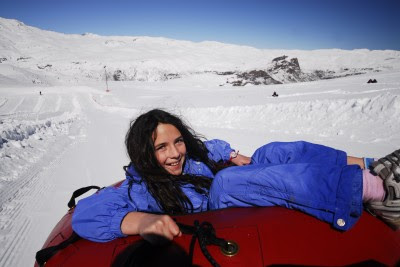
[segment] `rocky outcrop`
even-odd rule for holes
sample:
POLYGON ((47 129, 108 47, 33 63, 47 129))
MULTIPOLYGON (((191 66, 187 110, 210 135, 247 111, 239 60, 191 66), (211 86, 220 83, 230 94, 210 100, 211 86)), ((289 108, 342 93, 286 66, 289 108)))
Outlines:
POLYGON ((331 70, 316 70, 312 72, 312 73, 308 75, 314 80, 332 79, 345 77, 359 75, 364 74, 370 72, 378 72, 381 70, 373 70, 375 69, 370 70, 365 68, 358 69, 354 68, 345 68, 341 70, 336 72, 331 70))
POLYGON ((227 82, 232 84, 234 86, 244 86, 250 84, 259 85, 264 84, 262 85, 276 84, 280 84, 282 83, 278 81, 271 77, 266 71, 262 70, 252 70, 254 71, 240 73, 236 74, 237 78, 235 78, 230 81, 228 80, 227 82))
POLYGON ((284 55, 273 59, 271 63, 267 67, 265 70, 254 70, 247 72, 233 73, 234 77, 229 78, 226 82, 236 86, 243 86, 249 84, 259 85, 263 84, 264 85, 277 84, 298 82, 307 81, 313 80, 311 76, 306 74, 302 72, 297 58, 293 58, 287 61, 288 56, 284 55))
POLYGON ((162 71, 155 71, 154 73, 146 72, 140 73, 135 69, 121 70, 123 69, 117 69, 111 75, 114 81, 164 81, 174 79, 181 78, 181 74, 177 73, 166 73, 162 71))
POLYGON ((116 70, 115 72, 114 70, 113 79, 116 81, 122 81, 126 80, 126 76, 124 72, 120 70, 116 70))
POLYGON ((272 61, 272 66, 271 66, 267 68, 267 72, 274 76, 282 82, 298 82, 306 80, 308 80, 308 77, 302 72, 297 58, 293 58, 288 61, 288 59, 287 61, 288 56, 283 56, 275 58, 272 61))
POLYGON ((298 58, 293 58, 289 59, 289 57, 285 55, 275 58, 268 64, 264 70, 254 70, 247 72, 214 72, 219 75, 230 75, 226 82, 235 86, 244 86, 249 84, 258 85, 264 85, 288 83, 305 82, 326 79, 330 79, 363 74, 373 71, 375 72, 380 70, 375 70, 371 68, 360 68, 362 69, 346 68, 342 69, 336 72, 331 70, 315 70, 308 73, 302 72, 298 58))

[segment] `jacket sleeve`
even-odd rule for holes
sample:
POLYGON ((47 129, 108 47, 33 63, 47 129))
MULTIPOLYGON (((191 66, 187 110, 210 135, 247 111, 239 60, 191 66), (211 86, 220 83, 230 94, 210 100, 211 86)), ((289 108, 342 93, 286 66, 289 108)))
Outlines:
POLYGON ((120 228, 122 220, 128 212, 137 211, 137 209, 131 201, 129 201, 128 192, 128 184, 126 180, 119 188, 112 187, 108 187, 84 199, 80 200, 75 208, 72 220, 72 228, 80 237, 96 242, 106 242, 117 238, 127 236, 122 233, 120 228))
POLYGON ((229 160, 230 156, 230 153, 235 150, 231 148, 230 144, 225 141, 217 139, 212 139, 214 140, 209 140, 204 142, 204 143, 208 150, 209 151, 208 156, 210 159, 216 162, 220 161, 220 160, 224 161, 224 162, 229 160))

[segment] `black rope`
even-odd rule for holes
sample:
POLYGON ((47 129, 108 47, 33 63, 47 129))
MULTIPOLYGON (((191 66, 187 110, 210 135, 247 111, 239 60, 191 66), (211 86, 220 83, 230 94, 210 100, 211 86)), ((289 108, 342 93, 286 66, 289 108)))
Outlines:
POLYGON ((228 248, 229 244, 227 241, 222 238, 218 238, 215 234, 215 230, 210 222, 202 222, 200 225, 199 221, 195 220, 194 222, 194 226, 185 225, 180 223, 177 223, 182 233, 187 234, 192 234, 193 236, 190 245, 189 255, 193 265, 193 259, 194 249, 196 238, 199 242, 200 248, 203 254, 211 264, 215 267, 219 267, 220 266, 215 260, 209 252, 207 248, 208 245, 216 245, 222 248, 228 248))

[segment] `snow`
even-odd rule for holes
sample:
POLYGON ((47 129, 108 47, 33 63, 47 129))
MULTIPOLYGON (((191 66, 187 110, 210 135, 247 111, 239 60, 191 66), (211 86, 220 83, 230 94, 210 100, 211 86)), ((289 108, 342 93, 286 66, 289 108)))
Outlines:
POLYGON ((8 60, 0 62, 0 266, 31 266, 34 262, 34 254, 40 249, 53 227, 67 211, 67 203, 74 189, 90 185, 106 186, 124 178, 123 167, 128 161, 124 146, 124 138, 131 119, 152 108, 162 108, 180 115, 197 131, 209 139, 218 138, 226 140, 242 153, 249 155, 259 146, 270 141, 284 141, 303 140, 327 145, 347 151, 350 155, 376 157, 385 155, 400 147, 400 51, 338 50, 293 51, 263 50, 214 42, 195 43, 164 38, 101 36, 91 34, 79 35, 68 35, 40 30, 15 21, 0 18, 0 57, 8 60), (298 58, 302 69, 342 69, 373 68, 365 74, 336 79, 299 83, 237 87, 225 84, 228 76, 217 75, 214 71, 245 70, 265 68, 272 59, 284 55, 298 58), (104 69, 105 64, 108 72, 118 69, 124 70, 126 75, 137 78, 125 82, 107 81, 111 92, 106 92, 104 69), (162 80, 163 74, 179 74, 180 78, 162 80), (370 78, 377 79, 377 84, 366 84, 370 78), (42 69, 37 68, 48 64, 53 66, 42 69), (271 96, 274 91, 280 95, 276 98, 271 96))

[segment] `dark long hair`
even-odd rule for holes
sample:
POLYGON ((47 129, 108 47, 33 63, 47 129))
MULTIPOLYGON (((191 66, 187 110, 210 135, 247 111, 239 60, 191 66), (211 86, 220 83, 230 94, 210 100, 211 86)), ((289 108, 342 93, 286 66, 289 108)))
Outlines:
POLYGON ((193 212, 193 206, 190 200, 182 191, 181 186, 185 184, 191 184, 198 193, 207 194, 211 184, 211 180, 209 177, 188 175, 190 174, 173 175, 169 174, 165 169, 160 166, 155 156, 153 134, 159 123, 170 124, 176 127, 182 135, 185 144, 188 157, 206 164, 214 174, 221 168, 220 165, 210 160, 207 155, 208 151, 201 139, 202 137, 198 135, 178 117, 160 109, 154 109, 141 115, 135 120, 131 122, 130 128, 126 135, 125 142, 126 148, 132 164, 136 171, 141 177, 146 184, 149 192, 155 199, 162 210, 168 214, 181 214, 189 212, 193 212))

